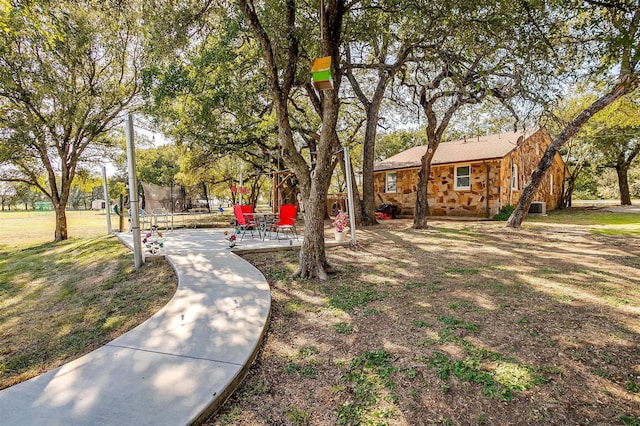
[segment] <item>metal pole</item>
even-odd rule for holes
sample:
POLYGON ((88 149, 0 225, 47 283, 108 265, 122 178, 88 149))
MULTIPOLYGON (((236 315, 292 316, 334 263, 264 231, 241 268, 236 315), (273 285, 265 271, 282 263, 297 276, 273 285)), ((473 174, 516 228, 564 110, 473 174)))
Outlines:
POLYGON ((133 123, 133 117, 129 112, 125 119, 125 126, 129 183, 130 212, 131 224, 131 229, 133 234, 134 256, 134 266, 137 271, 142 265, 143 261, 142 257, 141 236, 139 221, 139 205, 136 172, 133 123))
POLYGON ((174 228, 174 210, 175 203, 173 195, 173 190, 175 183, 176 182, 172 179, 170 183, 170 187, 171 213, 171 228, 172 232, 174 228))
POLYGON ((238 188, 239 194, 239 205, 242 205, 242 195, 243 180, 242 173, 240 173, 239 184, 239 190, 238 188))
POLYGON ((107 229, 109 236, 112 232, 110 212, 110 205, 109 201, 107 181, 106 172, 106 167, 104 166, 102 167, 103 187, 105 202, 105 206, 107 226, 107 229))
POLYGON ((119 196, 118 204, 119 210, 119 232, 124 232, 124 194, 120 193, 119 196))
POLYGON ((351 177, 351 169, 349 151, 348 147, 344 147, 345 174, 346 176, 347 190, 348 204, 350 224, 351 238, 351 245, 357 245, 355 229, 356 228, 355 224, 354 201, 352 184, 351 177))

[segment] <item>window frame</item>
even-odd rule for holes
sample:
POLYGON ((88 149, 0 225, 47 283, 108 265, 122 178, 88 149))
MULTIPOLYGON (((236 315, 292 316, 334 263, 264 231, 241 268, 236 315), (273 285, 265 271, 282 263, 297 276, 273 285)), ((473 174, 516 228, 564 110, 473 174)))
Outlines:
POLYGON ((467 191, 471 190, 471 164, 463 164, 459 165, 455 165, 454 168, 454 190, 459 191, 467 191), (458 179, 459 177, 467 177, 468 179, 468 185, 464 186, 460 186, 458 183, 458 179), (459 176, 458 173, 458 169, 464 167, 468 168, 468 174, 465 176, 466 175, 459 176))
POLYGON ((385 193, 397 193, 397 172, 386 172, 385 175, 385 193), (390 190, 389 182, 389 178, 392 174, 394 176, 393 181, 393 190, 390 190))
POLYGON ((550 180, 550 195, 554 195, 554 178, 553 173, 551 173, 549 174, 550 180))
POLYGON ((510 185, 512 190, 519 190, 518 181, 518 168, 517 164, 513 163, 511 164, 511 168, 510 185))

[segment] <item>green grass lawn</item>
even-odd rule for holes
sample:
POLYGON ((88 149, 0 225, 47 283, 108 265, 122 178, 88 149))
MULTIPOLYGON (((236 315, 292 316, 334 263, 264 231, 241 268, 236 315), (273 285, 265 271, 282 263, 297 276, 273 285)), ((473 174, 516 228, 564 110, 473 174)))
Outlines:
MULTIPOLYGON (((13 212, 0 212, 0 250, 22 248, 53 241, 55 229, 55 212, 11 211, 13 212)), ((107 235, 106 213, 95 211, 68 211, 67 215, 69 236, 73 238, 91 238, 102 235, 107 235)), ((112 226, 115 230, 118 225, 117 217, 111 214, 112 226)))
POLYGON ((529 215, 526 220, 532 222, 579 225, 603 225, 620 226, 628 225, 640 227, 640 215, 635 213, 618 213, 601 210, 583 209, 560 209, 551 211, 545 216, 529 215))
POLYGON ((142 322, 167 303, 175 291, 177 280, 171 267, 164 261, 147 263, 138 271, 134 271, 132 253, 114 236, 106 236, 105 214, 87 211, 68 213, 69 240, 53 244, 54 224, 53 213, 15 212, 0 214, 0 389, 27 379, 78 357, 104 344, 142 322))
POLYGON ((576 208, 560 209, 548 212, 546 216, 529 215, 523 224, 524 227, 542 224, 546 226, 573 228, 578 227, 586 228, 591 233, 615 236, 634 235, 640 234, 640 214, 634 213, 621 213, 590 209, 576 208))
MULTIPOLYGON (((10 212, 0 212, 0 250, 13 250, 53 241, 55 229, 55 212, 14 211, 10 212)), ((68 235, 72 238, 91 238, 107 235, 107 223, 104 211, 67 211, 68 235)), ((188 214, 176 214, 174 220, 175 227, 229 227, 234 214, 227 208, 224 214, 217 213, 192 215, 188 214)), ((110 217, 113 231, 117 230, 119 226, 118 216, 111 213, 110 217)), ((124 223, 125 231, 129 229, 128 217, 124 223)))
POLYGON ((640 425, 640 292, 640 244, 637 235, 640 216, 576 210, 552 212, 546 217, 530 217, 520 230, 505 228, 502 222, 430 221, 430 229, 412 230, 410 220, 388 220, 375 227, 358 229, 358 248, 338 247, 327 250, 328 263, 340 271, 325 281, 290 278, 298 263, 297 252, 260 253, 244 256, 264 273, 271 287, 272 303, 269 334, 245 381, 221 411, 204 423, 211 425, 252 425, 275 424, 318 425, 552 425, 581 424, 640 425))

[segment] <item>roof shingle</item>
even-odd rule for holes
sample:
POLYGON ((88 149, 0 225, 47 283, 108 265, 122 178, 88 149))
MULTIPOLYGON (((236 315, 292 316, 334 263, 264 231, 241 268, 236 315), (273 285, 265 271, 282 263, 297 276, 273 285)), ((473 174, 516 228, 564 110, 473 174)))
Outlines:
MULTIPOLYGON (((432 161, 432 165, 456 163, 502 158, 516 148, 519 137, 527 138, 537 131, 536 130, 503 133, 441 143, 438 147, 432 161)), ((411 148, 375 164, 374 170, 379 171, 415 167, 420 167, 422 158, 428 146, 424 145, 411 148)))

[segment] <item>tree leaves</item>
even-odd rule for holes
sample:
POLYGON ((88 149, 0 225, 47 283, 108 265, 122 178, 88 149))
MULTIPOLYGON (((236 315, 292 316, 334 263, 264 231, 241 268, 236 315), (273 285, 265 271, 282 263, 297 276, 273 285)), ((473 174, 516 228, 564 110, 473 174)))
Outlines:
POLYGON ((54 2, 41 1, 17 3, 11 10, 6 39, 0 50, 0 123, 4 131, 0 132, 1 172, 0 179, 20 180, 37 187, 50 198, 61 220, 56 221, 56 239, 67 239, 63 213, 72 183, 81 164, 86 158, 86 154, 98 146, 112 144, 106 136, 119 121, 120 113, 131 103, 138 92, 138 73, 144 59, 142 29, 139 25, 137 3, 122 5, 94 0, 54 2), (40 183, 44 175, 47 179, 45 186, 40 183))

